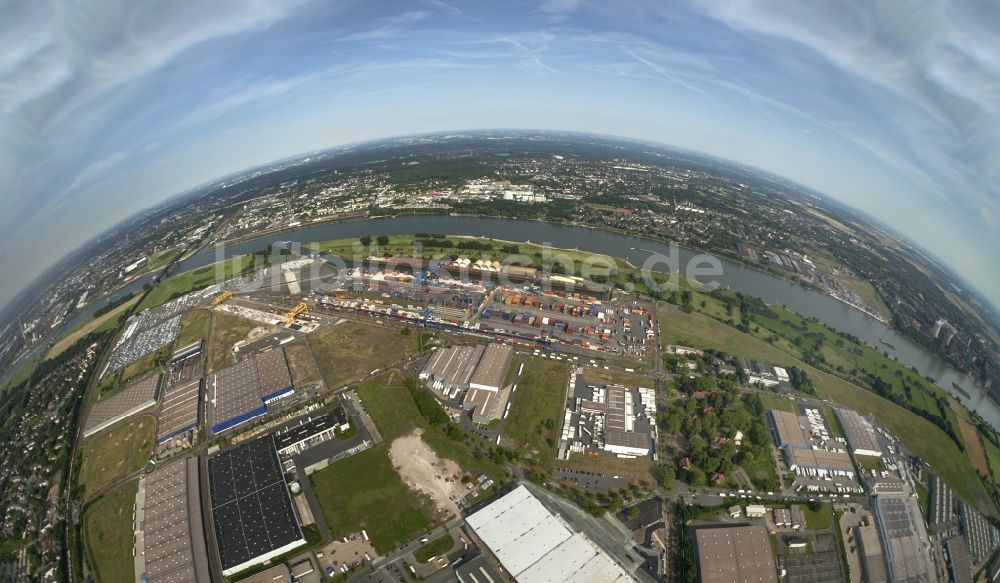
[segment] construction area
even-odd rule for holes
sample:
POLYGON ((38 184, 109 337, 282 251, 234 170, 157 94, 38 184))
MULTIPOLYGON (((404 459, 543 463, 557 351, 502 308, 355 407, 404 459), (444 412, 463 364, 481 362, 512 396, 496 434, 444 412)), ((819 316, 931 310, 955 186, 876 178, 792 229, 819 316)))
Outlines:
POLYGON ((269 404, 293 393, 293 388, 289 368, 282 349, 278 348, 259 353, 215 373, 209 377, 207 383, 210 403, 209 416, 212 433, 218 434, 265 414, 269 404))
POLYGON ((210 582, 210 577, 202 521, 197 458, 191 457, 162 466, 141 479, 137 490, 135 512, 135 554, 136 572, 141 580, 149 583, 210 582))
POLYGON ((129 417, 154 406, 156 402, 161 376, 158 372, 143 377, 130 383, 117 392, 96 403, 89 412, 84 427, 84 438, 91 436, 112 425, 129 417))

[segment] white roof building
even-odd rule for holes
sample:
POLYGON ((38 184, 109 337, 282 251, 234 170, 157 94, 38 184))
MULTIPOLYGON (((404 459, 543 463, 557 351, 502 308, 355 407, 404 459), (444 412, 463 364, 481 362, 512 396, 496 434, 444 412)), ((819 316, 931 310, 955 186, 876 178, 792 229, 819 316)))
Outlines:
POLYGON ((528 489, 523 485, 468 517, 467 522, 477 536, 490 550, 517 583, 577 582, 630 582, 635 580, 602 550, 583 534, 574 532, 558 517, 550 513, 528 489))

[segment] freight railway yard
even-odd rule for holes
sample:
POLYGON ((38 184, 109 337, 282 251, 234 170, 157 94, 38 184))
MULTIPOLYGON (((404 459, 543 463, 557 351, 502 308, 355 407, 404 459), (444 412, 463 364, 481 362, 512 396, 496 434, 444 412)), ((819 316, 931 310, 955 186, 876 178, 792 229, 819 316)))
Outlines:
MULTIPOLYGON (((927 535, 915 496, 924 471, 889 433, 855 412, 796 395, 785 368, 675 345, 660 349, 661 324, 655 302, 620 290, 574 290, 573 281, 519 271, 520 283, 469 279, 450 271, 390 269, 380 261, 338 270, 311 257, 292 261, 181 296, 132 318, 102 370, 113 388, 89 409, 84 443, 113 451, 127 420, 151 417, 156 423, 135 464, 107 477, 97 492, 124 488, 135 504, 130 528, 135 567, 130 579, 141 582, 265 580, 435 581, 660 581, 671 569, 672 553, 683 553, 705 581, 752 573, 759 580, 835 580, 860 566, 919 577, 988 565, 990 545, 1000 544, 996 528, 935 479, 931 498, 936 518, 950 525, 946 540, 927 535), (703 448, 667 429, 674 409, 706 425, 715 414, 727 421, 703 448), (701 512, 684 536, 663 496, 674 496, 701 512), (940 561, 917 564, 908 559, 916 549, 941 548, 940 561), (723 398, 699 387, 706 380, 740 387, 723 398), (750 422, 740 417, 761 394, 770 403, 750 422), (739 452, 750 447, 762 452, 763 462, 752 467, 739 452), (769 492, 756 485, 761 473, 779 476, 769 492), (695 479, 700 465, 713 465, 708 484, 695 479), (858 524, 833 521, 833 512, 860 517, 858 524), (872 540, 890 549, 884 557, 874 556, 872 540), (730 449, 724 465, 705 460, 730 449), (757 556, 751 565, 740 560, 748 548, 757 556), (679 373, 664 372, 664 363, 676 363, 679 373), (615 527, 594 516, 613 514, 615 527)), ((87 536, 84 555, 94 572, 107 572, 111 554, 87 536)), ((122 525, 92 506, 83 514, 90 533, 122 525)), ((480 270, 496 275, 500 269, 481 263, 480 270)))

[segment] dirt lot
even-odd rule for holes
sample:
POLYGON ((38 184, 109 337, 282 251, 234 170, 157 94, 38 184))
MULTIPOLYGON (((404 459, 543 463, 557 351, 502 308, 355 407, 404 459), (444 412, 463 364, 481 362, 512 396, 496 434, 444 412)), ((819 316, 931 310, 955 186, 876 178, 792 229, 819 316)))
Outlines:
POLYGON ((447 512, 454 516, 459 515, 458 502, 468 491, 461 481, 462 471, 458 464, 448 459, 441 459, 420 437, 422 430, 418 428, 409 435, 398 438, 391 443, 390 458, 395 469, 410 488, 430 497, 438 510, 447 512))

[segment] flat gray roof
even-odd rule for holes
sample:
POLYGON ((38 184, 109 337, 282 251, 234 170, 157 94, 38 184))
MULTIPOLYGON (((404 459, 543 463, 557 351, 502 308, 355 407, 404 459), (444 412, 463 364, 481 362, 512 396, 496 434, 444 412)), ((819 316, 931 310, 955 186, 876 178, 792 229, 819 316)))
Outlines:
POLYGON ((155 404, 157 391, 162 374, 154 373, 131 382, 118 392, 96 403, 89 412, 84 430, 85 438, 121 420, 155 404))
POLYGON ((145 505, 141 527, 145 552, 144 556, 147 581, 151 583, 168 583, 209 582, 206 546, 202 527, 197 458, 191 457, 159 467, 145 478, 145 505))
POLYGON ((505 374, 513 354, 513 347, 494 343, 487 346, 481 357, 473 375, 469 382, 482 388, 493 388, 498 390, 503 382, 505 374))
POLYGON ((721 528, 700 528, 695 531, 695 547, 702 583, 777 583, 778 579, 768 533, 763 526, 737 526, 721 528))
POLYGON ((877 442, 874 430, 868 422, 859 414, 855 411, 841 408, 835 408, 835 412, 844 430, 846 439, 852 450, 857 454, 859 450, 866 451, 881 452, 880 448, 877 442))
POLYGON ((779 447, 804 448, 808 447, 808 443, 797 416, 793 413, 777 410, 770 410, 769 417, 779 447))
POLYGON ((188 428, 197 425, 199 414, 201 387, 202 380, 199 378, 166 390, 159 408, 158 441, 162 441, 168 437, 188 428))

